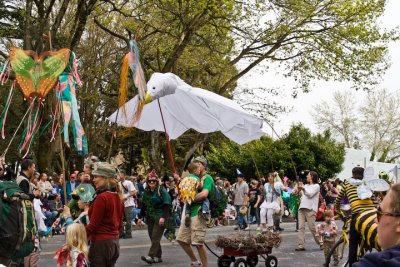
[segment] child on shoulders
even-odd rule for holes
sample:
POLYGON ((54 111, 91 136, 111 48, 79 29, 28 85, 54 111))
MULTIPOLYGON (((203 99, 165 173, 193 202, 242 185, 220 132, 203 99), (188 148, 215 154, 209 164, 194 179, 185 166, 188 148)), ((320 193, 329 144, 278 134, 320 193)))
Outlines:
MULTIPOLYGON (((188 166, 188 170, 190 174, 182 180, 179 184, 180 193, 180 197, 182 201, 186 206, 185 213, 185 226, 188 227, 190 226, 190 211, 191 205, 197 192, 200 191, 203 186, 206 177, 204 176, 199 180, 200 172, 200 168, 198 164, 194 163, 190 163, 188 166)), ((205 198, 202 202, 202 209, 201 207, 202 213, 201 211, 202 216, 206 221, 210 221, 210 203, 208 198, 205 198)))

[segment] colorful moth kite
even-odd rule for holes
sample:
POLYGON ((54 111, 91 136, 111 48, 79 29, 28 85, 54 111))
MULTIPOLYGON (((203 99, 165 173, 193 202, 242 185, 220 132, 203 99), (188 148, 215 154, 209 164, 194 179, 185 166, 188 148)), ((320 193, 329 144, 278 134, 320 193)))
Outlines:
POLYGON ((123 106, 123 113, 126 118, 126 112, 124 106, 127 99, 128 89, 128 79, 129 69, 131 70, 133 82, 138 91, 139 103, 133 117, 134 123, 140 119, 141 112, 145 103, 146 91, 147 91, 146 82, 142 66, 141 67, 139 52, 137 44, 135 40, 130 40, 129 44, 130 48, 130 52, 125 55, 123 60, 120 77, 119 96, 119 106, 123 106))
POLYGON ((80 79, 76 70, 76 58, 74 53, 72 52, 70 61, 70 66, 73 66, 73 72, 69 69, 61 73, 59 77, 59 88, 56 92, 57 94, 57 98, 61 101, 64 120, 64 141, 69 147, 69 124, 72 118, 72 127, 74 138, 74 145, 77 150, 79 155, 83 156, 88 153, 87 138, 81 123, 79 114, 78 110, 78 106, 76 96, 76 91, 77 87, 82 85, 80 79))
POLYGON ((39 100, 44 100, 50 90, 54 88, 59 76, 66 68, 69 62, 71 51, 68 49, 63 49, 53 52, 48 51, 43 53, 39 56, 33 51, 27 51, 16 48, 12 48, 10 52, 10 61, 12 69, 15 72, 16 80, 20 87, 23 94, 26 99, 31 98, 36 96, 39 100))
POLYGON ((60 118, 62 111, 64 112, 64 131, 65 140, 68 140, 68 125, 72 113, 75 142, 79 154, 87 154, 87 146, 84 133, 77 112, 77 108, 75 92, 76 86, 81 84, 77 71, 75 54, 68 49, 63 49, 56 51, 48 51, 38 55, 33 51, 16 48, 12 48, 10 52, 10 58, 2 66, 0 70, 0 81, 3 85, 10 76, 11 69, 15 74, 15 79, 13 83, 3 111, 0 117, 0 123, 2 130, 2 138, 5 139, 4 130, 8 109, 10 105, 14 91, 15 85, 17 83, 25 99, 29 101, 29 107, 21 122, 20 126, 27 115, 26 126, 20 146, 20 152, 26 150, 26 156, 29 151, 34 138, 38 132, 43 119, 42 108, 45 98, 52 89, 58 90, 56 108, 53 114, 53 135, 52 142, 58 123, 56 120, 60 118))

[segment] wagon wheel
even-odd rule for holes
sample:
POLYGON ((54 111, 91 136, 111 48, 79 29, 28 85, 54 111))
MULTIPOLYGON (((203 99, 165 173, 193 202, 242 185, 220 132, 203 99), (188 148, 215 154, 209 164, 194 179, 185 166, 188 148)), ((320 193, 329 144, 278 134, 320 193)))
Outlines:
POLYGON ((234 260, 234 257, 232 261, 232 259, 233 258, 226 255, 223 255, 219 257, 217 263, 218 263, 218 267, 229 267, 234 260))
POLYGON ((258 256, 248 256, 246 259, 247 262, 250 267, 253 267, 257 266, 258 262, 258 256))
POLYGON ((247 263, 245 259, 241 258, 240 258, 236 260, 234 264, 234 267, 247 267, 247 263))
POLYGON ((274 256, 268 256, 265 262, 265 266, 268 267, 277 267, 278 265, 278 261, 276 257, 274 256))

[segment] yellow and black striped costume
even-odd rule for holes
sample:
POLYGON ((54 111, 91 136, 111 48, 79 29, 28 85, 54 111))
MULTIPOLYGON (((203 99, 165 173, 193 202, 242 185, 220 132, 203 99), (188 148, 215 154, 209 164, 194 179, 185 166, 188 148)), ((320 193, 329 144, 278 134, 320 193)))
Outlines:
POLYGON ((367 199, 363 200, 359 199, 357 192, 357 186, 352 185, 346 181, 343 186, 336 199, 335 206, 337 211, 340 211, 340 205, 343 197, 346 195, 350 203, 352 216, 356 220, 355 225, 356 231, 361 235, 362 239, 362 246, 366 246, 369 248, 374 248, 379 251, 382 250, 378 244, 377 226, 376 219, 376 210, 374 205, 371 199, 367 199))

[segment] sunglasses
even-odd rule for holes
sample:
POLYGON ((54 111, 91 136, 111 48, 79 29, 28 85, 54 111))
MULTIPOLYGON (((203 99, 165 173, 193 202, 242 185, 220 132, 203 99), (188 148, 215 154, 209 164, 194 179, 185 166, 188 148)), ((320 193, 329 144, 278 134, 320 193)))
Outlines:
POLYGON ((377 221, 378 223, 383 215, 394 217, 400 217, 400 212, 393 212, 395 213, 386 212, 382 211, 381 207, 379 205, 376 212, 377 214, 377 221))
POLYGON ((153 179, 152 180, 148 180, 148 183, 156 183, 158 181, 153 179))

